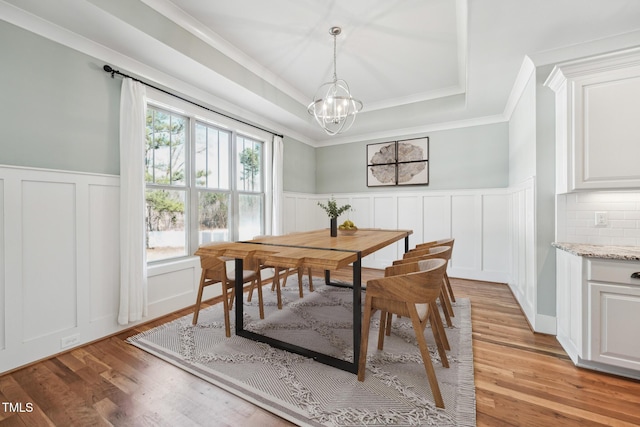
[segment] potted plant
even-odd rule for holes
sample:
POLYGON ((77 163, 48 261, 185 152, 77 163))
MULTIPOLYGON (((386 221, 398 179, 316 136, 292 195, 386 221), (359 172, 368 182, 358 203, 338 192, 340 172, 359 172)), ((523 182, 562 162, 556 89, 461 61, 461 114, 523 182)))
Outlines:
POLYGON ((347 204, 340 207, 338 207, 335 198, 332 196, 329 200, 326 205, 320 202, 317 203, 320 207, 324 209, 330 219, 330 224, 331 234, 332 238, 337 236, 337 218, 343 213, 351 209, 351 205, 347 204))

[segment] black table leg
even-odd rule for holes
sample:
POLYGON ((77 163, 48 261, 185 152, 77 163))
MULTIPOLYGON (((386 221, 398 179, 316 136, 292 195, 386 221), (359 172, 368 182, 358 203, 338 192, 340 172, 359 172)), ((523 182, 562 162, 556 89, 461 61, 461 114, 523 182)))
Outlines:
POLYGON ((362 326, 362 322, 361 273, 361 253, 358 253, 358 259, 353 264, 353 352, 354 350, 353 356, 354 366, 357 374, 357 370, 359 361, 362 326))
POLYGON ((235 292, 235 327, 236 335, 240 335, 243 330, 243 312, 244 308, 243 303, 243 258, 235 258, 235 287, 234 285, 235 292))

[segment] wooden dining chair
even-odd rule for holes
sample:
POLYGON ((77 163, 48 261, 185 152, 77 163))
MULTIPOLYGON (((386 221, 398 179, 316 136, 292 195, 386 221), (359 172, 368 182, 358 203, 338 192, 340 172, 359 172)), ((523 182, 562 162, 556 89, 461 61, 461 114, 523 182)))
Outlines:
MULTIPOLYGON (((271 280, 272 282, 271 291, 277 292, 277 301, 278 309, 282 309, 281 287, 287 286, 286 285, 288 278, 292 273, 297 275, 298 279, 299 297, 303 298, 304 295, 302 278, 304 274, 304 267, 291 268, 277 267, 270 267, 266 266, 266 268, 273 268, 274 272, 271 280), (282 281, 279 280, 282 276, 282 281)), ((307 271, 309 282, 309 291, 313 292, 312 268, 308 267, 307 271)), ((248 301, 251 301, 253 289, 250 289, 248 297, 248 301)), ((257 239, 265 237, 272 237, 269 235, 260 235, 253 238, 257 239)), ((291 234, 296 234, 299 232, 292 232, 291 234)))
MULTIPOLYGON (((445 351, 451 349, 449 344, 437 304, 434 302, 431 306, 429 322, 430 321, 432 330, 438 349, 444 367, 449 367, 445 351)), ((385 277, 393 276, 429 270, 435 266, 440 262, 435 258, 386 267, 385 272, 385 277)), ((382 351, 384 343, 384 337, 390 335, 392 314, 382 310, 380 317, 380 324, 378 342, 378 349, 382 351)))
MULTIPOLYGON (((421 259, 438 258, 444 258, 448 261, 451 260, 451 254, 454 249, 450 246, 434 246, 419 252, 419 254, 411 257, 408 257, 393 261, 393 265, 397 265, 405 263, 417 261, 421 259)), ((440 299, 442 304, 444 315, 448 325, 452 326, 451 317, 455 316, 453 309, 451 296, 453 293, 453 288, 449 292, 450 283, 448 280, 447 272, 445 270, 445 277, 443 280, 445 284, 440 299)))
POLYGON ((432 241, 416 244, 415 248, 411 251, 425 249, 430 247, 439 246, 453 246, 455 239, 453 238, 442 238, 444 239, 440 239, 432 241))
POLYGON ((432 264, 432 268, 424 271, 380 278, 367 281, 359 360, 358 369, 358 381, 364 381, 365 377, 367 350, 371 318, 376 310, 382 310, 410 318, 412 323, 431 390, 437 407, 444 408, 444 403, 426 341, 424 331, 430 315, 431 305, 438 297, 443 281, 443 275, 446 268, 446 260, 441 259, 432 264))
MULTIPOLYGON (((212 257, 201 257, 201 266, 202 270, 201 277, 192 323, 193 325, 197 324, 204 288, 217 283, 221 283, 225 326, 225 333, 227 337, 231 337, 230 324, 230 317, 229 313, 232 309, 235 295, 235 270, 227 270, 227 262, 229 259, 211 256, 212 257)), ((261 269, 260 263, 253 256, 244 260, 243 273, 243 283, 251 283, 250 291, 257 287, 259 303, 259 317, 264 320, 264 312, 262 288, 261 269)))
MULTIPOLYGON (((453 250, 455 239, 453 238, 444 238, 446 239, 441 239, 416 245, 416 247, 407 253, 418 254, 422 251, 427 250, 430 248, 438 246, 450 246, 453 250)), ((452 302, 456 301, 450 281, 447 273, 445 273, 445 279, 447 291, 449 293, 449 297, 452 302)), ((412 257, 410 255, 407 257, 412 257)))
MULTIPOLYGON (((450 259, 452 248, 448 246, 440 246, 436 247, 432 247, 420 252, 420 255, 411 257, 407 257, 393 262, 393 265, 398 265, 415 262, 422 260, 437 258, 441 258, 447 260, 447 264, 450 259)), ((446 288, 446 280, 443 278, 444 285, 441 291, 440 300, 446 322, 450 328, 453 324, 451 318, 455 316, 449 294, 446 288)))

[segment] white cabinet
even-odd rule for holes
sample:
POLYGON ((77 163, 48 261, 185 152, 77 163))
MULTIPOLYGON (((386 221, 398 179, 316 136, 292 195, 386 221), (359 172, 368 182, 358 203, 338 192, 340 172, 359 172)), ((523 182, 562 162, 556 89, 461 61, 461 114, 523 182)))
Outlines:
POLYGON ((588 293, 590 318, 589 322, 590 332, 589 359, 598 362, 630 369, 640 370, 640 279, 634 279, 630 276, 636 272, 640 272, 640 262, 624 262, 609 260, 588 260, 588 293))
POLYGON ((640 49, 634 49, 557 65, 545 83, 556 93, 556 193, 564 193, 577 190, 640 188, 640 84, 640 49))
POLYGON ((556 250, 557 268, 557 339, 575 364, 582 367, 603 371, 634 378, 640 379, 640 279, 631 278, 632 273, 640 272, 640 262, 581 257, 562 250, 556 250))
POLYGON ((586 305, 583 299, 583 277, 584 279, 582 257, 557 249, 556 254, 557 290, 556 307, 557 334, 556 338, 576 365, 579 359, 583 357, 586 351, 586 345, 583 344, 583 340, 586 335, 586 325, 583 320, 586 316, 586 305))

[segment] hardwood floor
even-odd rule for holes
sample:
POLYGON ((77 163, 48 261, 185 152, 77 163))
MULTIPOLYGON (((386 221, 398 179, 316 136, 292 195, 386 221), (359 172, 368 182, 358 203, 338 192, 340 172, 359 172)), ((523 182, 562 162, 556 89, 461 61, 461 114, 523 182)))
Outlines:
MULTIPOLYGON (((182 426, 193 425, 216 426, 287 426, 292 424, 124 342, 127 337, 178 317, 192 313, 190 308, 177 313, 10 373, 0 376, 0 426, 182 426)), ((507 286, 500 284, 454 279, 453 286, 456 298, 470 298, 472 309, 473 341, 478 426, 640 426, 640 382, 576 368, 562 349, 554 337, 532 333, 519 307, 507 286)), ((363 280, 381 275, 381 271, 364 269, 363 280)), ((344 271, 332 277, 350 279, 350 272, 344 271)))

